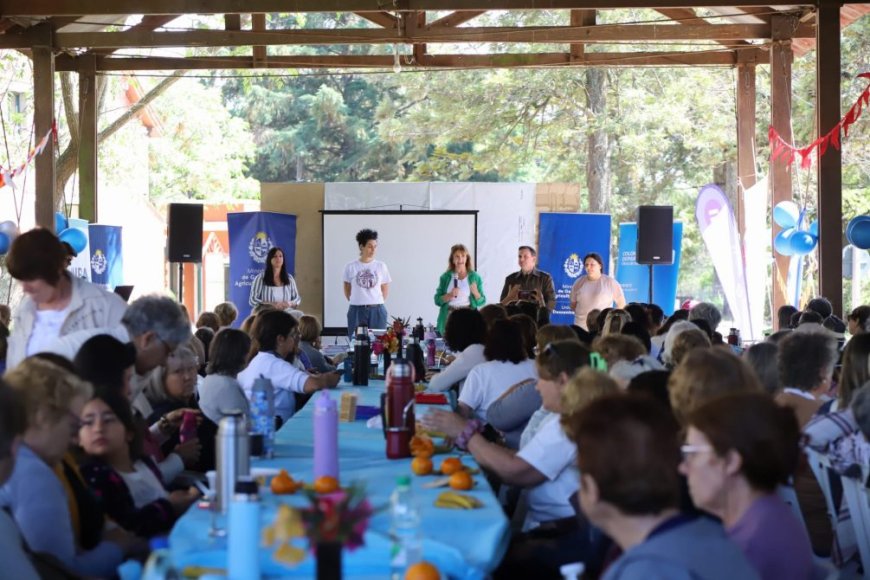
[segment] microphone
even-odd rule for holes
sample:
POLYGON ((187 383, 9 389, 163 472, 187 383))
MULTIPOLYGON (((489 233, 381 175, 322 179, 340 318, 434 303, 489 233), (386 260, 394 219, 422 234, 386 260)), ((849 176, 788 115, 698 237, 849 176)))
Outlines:
POLYGON ((458 276, 454 275, 453 278, 453 288, 456 289, 458 288, 458 276))

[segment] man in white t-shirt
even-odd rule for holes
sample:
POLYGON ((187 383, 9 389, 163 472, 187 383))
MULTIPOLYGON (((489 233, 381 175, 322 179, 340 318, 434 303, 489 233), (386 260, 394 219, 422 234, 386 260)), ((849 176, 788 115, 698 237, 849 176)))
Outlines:
POLYGON ((357 233, 356 238, 360 251, 360 258, 348 263, 344 269, 343 279, 344 293, 350 304, 347 315, 348 335, 352 336, 357 326, 364 324, 371 328, 383 329, 387 327, 387 312, 384 303, 388 295, 391 278, 386 264, 374 258, 378 243, 376 230, 364 229, 357 233))

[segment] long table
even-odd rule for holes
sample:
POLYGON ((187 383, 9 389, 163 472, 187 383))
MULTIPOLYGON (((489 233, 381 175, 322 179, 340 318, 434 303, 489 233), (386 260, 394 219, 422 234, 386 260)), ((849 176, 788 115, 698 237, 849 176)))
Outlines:
MULTIPOLYGON (((433 507, 434 498, 444 489, 425 489, 421 485, 432 480, 432 476, 412 476, 412 487, 421 509, 424 558, 438 566, 445 578, 482 579, 498 565, 506 550, 510 533, 509 524, 485 478, 478 474, 476 487, 470 493, 483 502, 484 508, 473 510, 453 510, 433 507)), ((385 441, 381 430, 368 428, 364 420, 339 424, 339 449, 340 479, 343 486, 355 481, 364 481, 372 506, 387 508, 398 475, 411 475, 410 459, 388 460, 385 455, 385 441)), ((173 560, 178 567, 191 566, 226 567, 226 538, 211 538, 208 533, 212 516, 209 511, 192 507, 176 524, 170 536, 170 548, 173 560)), ((255 460, 251 466, 287 469, 293 478, 312 483, 313 447, 312 400, 282 427, 276 437, 275 458, 268 460, 255 460)), ((344 578, 389 578, 389 510, 384 509, 373 517, 365 537, 365 546, 343 554, 344 578)), ((315 577, 315 562, 310 555, 301 563, 291 568, 272 561, 271 550, 262 549, 261 554, 261 571, 268 578, 315 577)), ((304 495, 275 496, 267 489, 261 489, 262 509, 261 527, 272 523, 279 503, 306 506, 304 495)), ((369 387, 354 387, 344 384, 329 393, 339 399, 343 391, 357 392, 360 405, 377 405, 385 386, 383 381, 370 381, 369 387)), ((417 405, 417 417, 425 414, 427 406, 417 405)), ((471 455, 465 455, 462 462, 475 466, 471 455)), ((438 455, 433 458, 437 467, 446 455, 438 455)), ((226 527, 225 517, 218 516, 218 525, 226 527)), ((301 539, 298 546, 307 547, 301 539)))

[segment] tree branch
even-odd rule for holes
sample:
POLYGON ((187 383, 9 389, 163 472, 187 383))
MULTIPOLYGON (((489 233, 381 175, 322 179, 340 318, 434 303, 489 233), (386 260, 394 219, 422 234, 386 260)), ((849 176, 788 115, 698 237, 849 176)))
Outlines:
POLYGON ((60 72, 61 90, 64 112, 70 134, 72 144, 77 148, 79 143, 79 133, 78 114, 74 102, 73 93, 74 89, 70 72, 60 72))
POLYGON ((121 128, 133 117, 140 111, 158 97, 176 82, 186 74, 186 71, 175 71, 172 75, 164 79, 148 92, 137 102, 100 132, 98 134, 98 143, 110 137, 121 128))

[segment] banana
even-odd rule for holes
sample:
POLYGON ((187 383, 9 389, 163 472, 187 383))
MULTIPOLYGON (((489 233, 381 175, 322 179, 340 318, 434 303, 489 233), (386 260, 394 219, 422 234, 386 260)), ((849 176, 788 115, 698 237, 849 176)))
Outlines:
POLYGON ((451 509, 475 509, 483 506, 482 502, 476 498, 471 496, 450 491, 440 493, 436 500, 434 506, 451 509))

